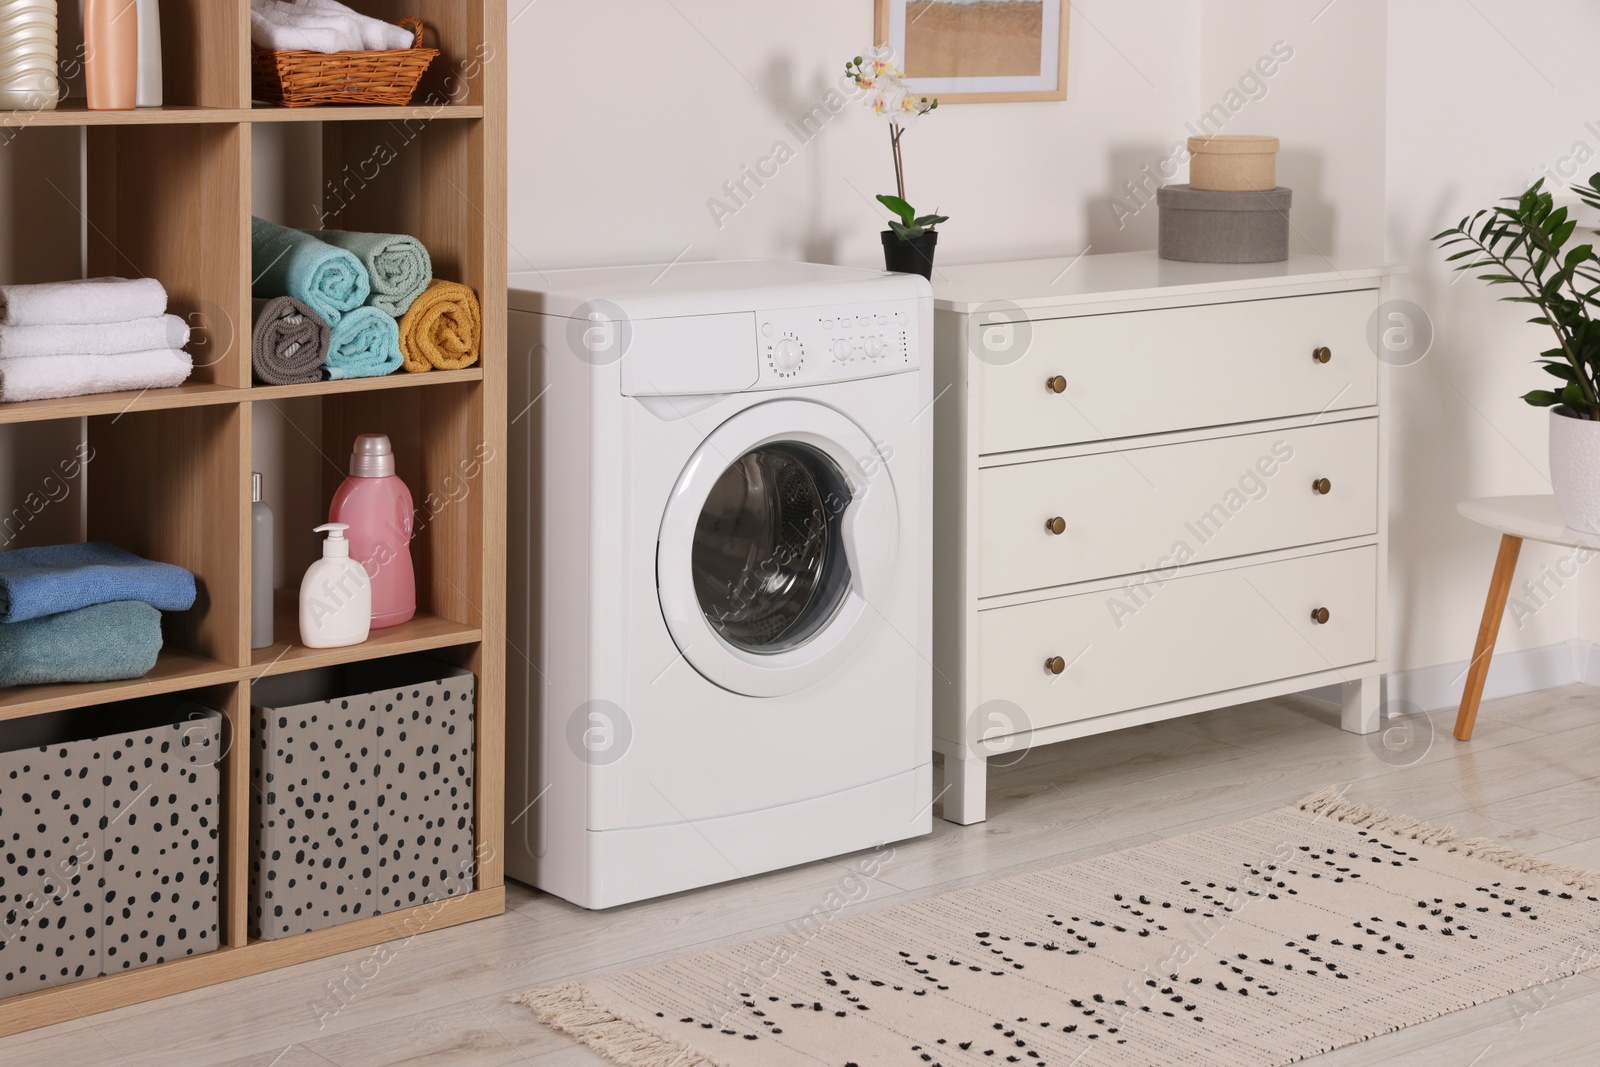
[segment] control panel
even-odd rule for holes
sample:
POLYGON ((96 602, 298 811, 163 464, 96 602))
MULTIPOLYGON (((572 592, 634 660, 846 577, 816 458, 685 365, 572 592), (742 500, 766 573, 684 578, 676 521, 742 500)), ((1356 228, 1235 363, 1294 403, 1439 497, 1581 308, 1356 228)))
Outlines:
POLYGON ((755 388, 777 388, 871 377, 914 369, 919 365, 917 307, 913 301, 878 304, 765 311, 757 314, 757 337, 760 350, 760 379, 755 388))

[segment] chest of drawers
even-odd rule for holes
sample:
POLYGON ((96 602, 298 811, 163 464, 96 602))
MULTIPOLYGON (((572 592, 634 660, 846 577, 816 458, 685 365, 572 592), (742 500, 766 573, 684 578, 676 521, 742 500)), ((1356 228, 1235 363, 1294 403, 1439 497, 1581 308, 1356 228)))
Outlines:
POLYGON ((1337 683, 1342 686, 1343 727, 1362 734, 1377 729, 1387 542, 1383 376, 1374 338, 1386 270, 1299 256, 1279 265, 1231 266, 1169 263, 1146 252, 1060 260, 950 267, 936 271, 935 742, 945 761, 944 817, 960 824, 983 820, 986 761, 1040 745, 1337 683))

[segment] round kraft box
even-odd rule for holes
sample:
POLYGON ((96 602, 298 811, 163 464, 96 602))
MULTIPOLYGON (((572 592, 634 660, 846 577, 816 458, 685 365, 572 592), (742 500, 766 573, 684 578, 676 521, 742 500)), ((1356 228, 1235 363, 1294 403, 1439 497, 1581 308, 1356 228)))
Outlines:
POLYGON ((1190 186, 1197 190, 1234 192, 1245 191, 1267 191, 1277 188, 1276 163, 1281 141, 1277 137, 1246 135, 1216 135, 1189 138, 1187 143, 1190 154, 1190 186))
POLYGON ((1280 187, 1264 192, 1220 192, 1194 189, 1187 185, 1169 185, 1156 191, 1159 210, 1158 254, 1162 259, 1189 262, 1229 264, 1281 262, 1288 258, 1289 224, 1292 190, 1280 187))

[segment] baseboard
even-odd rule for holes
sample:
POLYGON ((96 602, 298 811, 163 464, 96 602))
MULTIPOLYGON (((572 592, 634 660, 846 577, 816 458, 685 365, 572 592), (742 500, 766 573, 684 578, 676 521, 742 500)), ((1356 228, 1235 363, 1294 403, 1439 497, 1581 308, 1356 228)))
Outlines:
MULTIPOLYGON (((1482 698, 1489 700, 1582 682, 1600 687, 1600 645, 1576 639, 1565 643, 1500 653, 1493 655, 1482 698)), ((1383 701, 1404 701, 1427 710, 1459 706, 1469 661, 1460 661, 1389 673, 1383 681, 1383 701)), ((1306 695, 1333 703, 1339 703, 1339 689, 1335 686, 1309 691, 1306 695)))

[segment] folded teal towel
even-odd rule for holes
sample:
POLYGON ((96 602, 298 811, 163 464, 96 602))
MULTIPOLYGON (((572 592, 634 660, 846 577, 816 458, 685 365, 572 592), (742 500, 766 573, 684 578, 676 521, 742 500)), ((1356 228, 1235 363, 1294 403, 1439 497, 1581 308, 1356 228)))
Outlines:
POLYGON ((159 610, 138 601, 120 601, 95 605, 24 622, 0 624, 0 688, 15 686, 115 681, 141 677, 154 667, 162 644, 159 610))
POLYGON ((331 330, 328 354, 324 365, 328 378, 333 380, 387 375, 401 368, 403 357, 400 349, 398 323, 393 317, 375 307, 359 307, 345 315, 331 330))
POLYGON ((306 233, 280 226, 257 217, 252 219, 252 269, 255 280, 252 287, 254 297, 269 298, 288 295, 308 306, 332 326, 343 314, 363 305, 371 290, 366 269, 354 255, 342 249, 331 246, 306 233))
POLYGON ((113 601, 141 601, 161 610, 182 611, 191 607, 197 595, 193 574, 178 566, 147 560, 107 543, 89 543, 46 546, 0 553, 0 623, 15 623, 113 601))
POLYGON ((318 239, 354 254, 367 269, 371 290, 366 302, 398 319, 408 311, 415 299, 427 289, 432 280, 432 262, 426 247, 413 236, 326 230, 312 233, 318 239))

